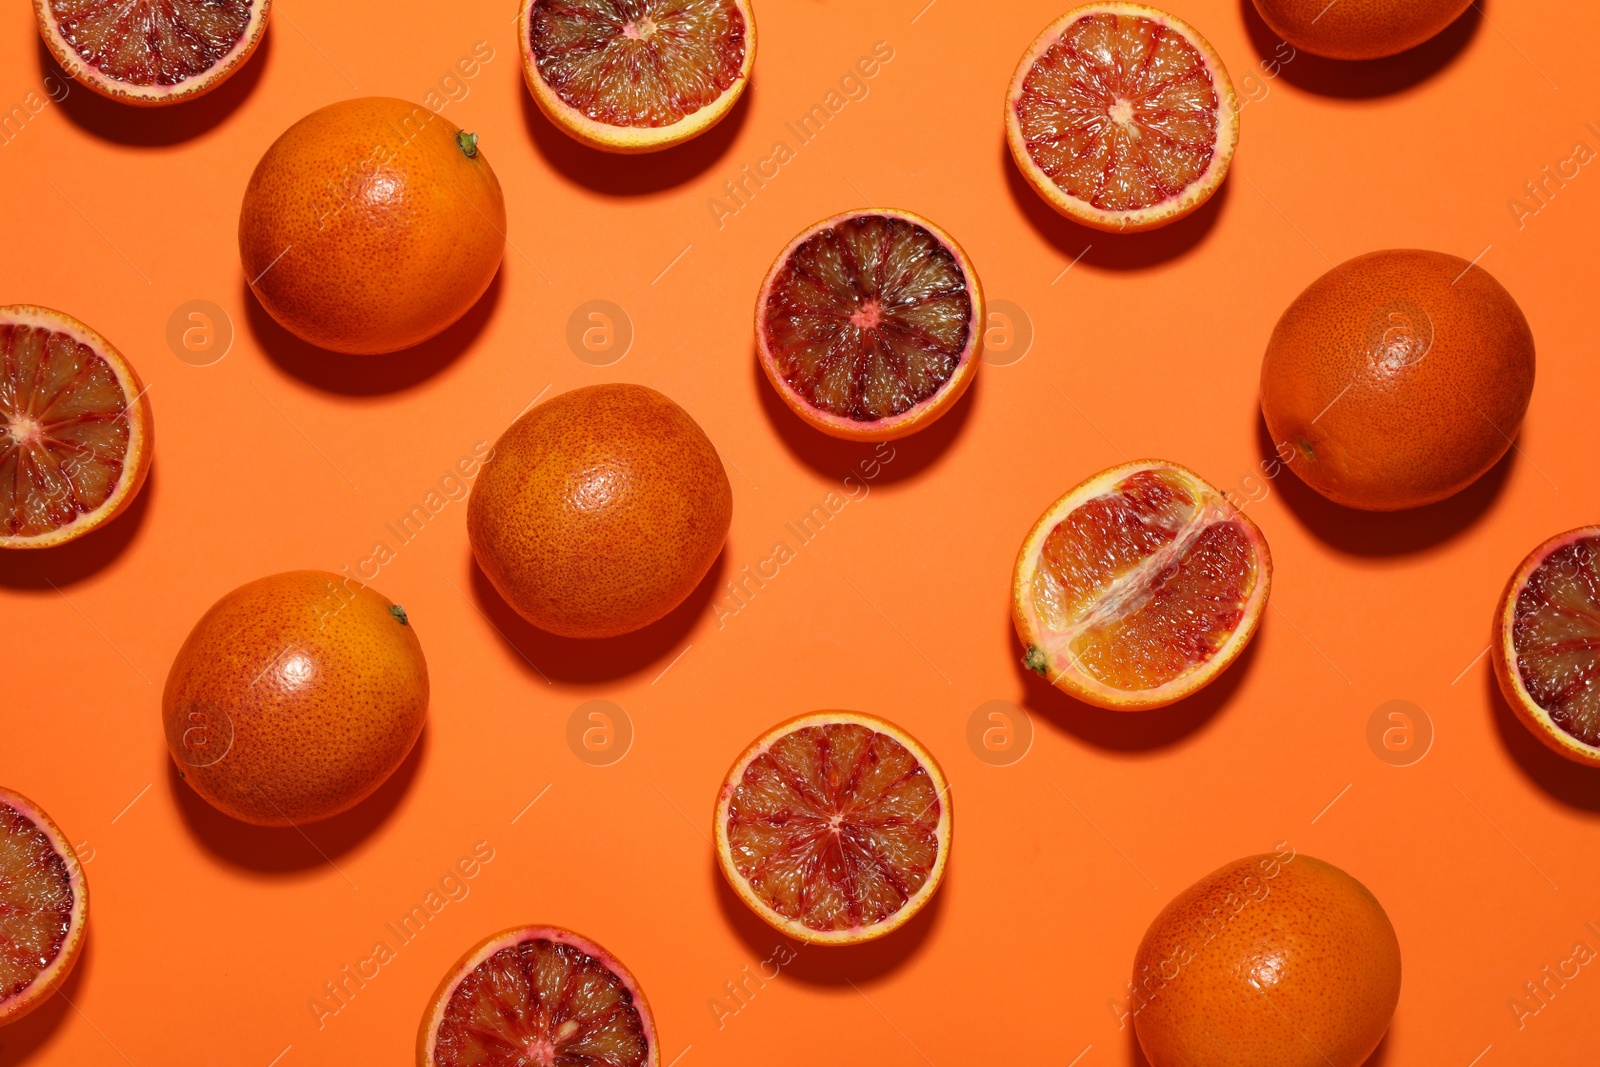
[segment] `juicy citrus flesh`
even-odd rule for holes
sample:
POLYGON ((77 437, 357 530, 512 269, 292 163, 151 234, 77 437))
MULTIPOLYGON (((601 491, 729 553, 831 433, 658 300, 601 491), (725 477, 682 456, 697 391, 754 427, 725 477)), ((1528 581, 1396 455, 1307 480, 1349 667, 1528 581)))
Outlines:
POLYGON ((49 8, 61 36, 84 63, 114 81, 140 86, 174 86, 203 75, 231 53, 251 27, 253 0, 49 0, 49 8))
POLYGON ((1038 167, 1066 194, 1104 211, 1142 210, 1179 196, 1208 172, 1219 140, 1219 95, 1207 60, 1183 34, 1167 24, 1139 15, 1093 11, 1067 25, 1058 40, 1037 57, 1014 104, 1025 149, 1038 167))
POLYGON ((76 900, 69 866, 42 829, 17 809, 0 801, 0 1008, 29 990, 67 945, 71 931, 76 900))
POLYGON ((594 121, 622 127, 668 127, 719 100, 741 77, 747 44, 746 21, 733 0, 535 0, 529 14, 529 42, 539 76, 566 104, 594 121))
POLYGON ((735 868, 759 900, 785 919, 821 933, 863 929, 890 920, 920 892, 937 865, 944 799, 925 765, 899 740, 855 722, 805 726, 778 738, 746 767, 728 803, 725 826, 729 849, 735 868))
POLYGON ((1212 659, 1240 626, 1260 575, 1254 542, 1238 517, 1199 491, 1176 471, 1156 468, 1137 471, 1066 514, 1045 537, 1029 591, 1036 619, 1054 639, 1055 651, 1077 670, 1111 688, 1125 691, 1152 690, 1194 672, 1212 659))
POLYGON ((974 306, 968 276, 956 254, 928 229, 908 219, 871 213, 850 217, 818 230, 794 248, 771 281, 761 317, 764 340, 785 383, 809 404, 835 417, 867 424, 901 415, 940 392, 957 372, 974 336, 974 306))
POLYGON ((451 995, 435 1032, 433 1063, 440 1067, 634 1067, 651 1062, 650 1031, 625 981, 606 964, 575 945, 533 937, 507 946, 485 959, 461 980, 451 995))
POLYGON ((1517 671, 1529 697, 1548 714, 1555 726, 1588 745, 1600 747, 1600 575, 1595 556, 1600 550, 1600 537, 1585 537, 1556 548, 1537 565, 1515 596, 1511 635, 1517 671))
POLYGON ((69 525, 106 504, 122 482, 132 434, 127 414, 131 401, 111 364, 89 345, 65 333, 36 325, 0 322, 0 524, 0 537, 36 538, 69 525))

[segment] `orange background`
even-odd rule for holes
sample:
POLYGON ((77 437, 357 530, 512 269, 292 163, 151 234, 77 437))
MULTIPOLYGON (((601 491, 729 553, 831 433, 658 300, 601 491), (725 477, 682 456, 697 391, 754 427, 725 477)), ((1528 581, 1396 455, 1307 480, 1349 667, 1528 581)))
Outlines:
MULTIPOLYGON (((82 847, 92 888, 91 941, 66 993, 0 1036, 0 1064, 408 1063, 423 1003, 447 967, 482 935, 517 922, 556 922, 586 932, 624 958, 650 993, 667 1063, 1139 1063, 1116 1012, 1142 930, 1171 895, 1223 862, 1286 842, 1359 876, 1386 905, 1404 945, 1404 993, 1378 1061, 1387 1066, 1593 1063, 1600 971, 1589 965, 1520 1026, 1507 1002, 1582 942, 1600 949, 1600 778, 1547 753, 1509 717, 1481 652, 1500 585, 1528 550, 1553 532, 1596 520, 1594 315, 1600 179, 1585 168, 1521 226, 1507 202, 1600 127, 1599 9, 1589 3, 1488 3, 1411 56, 1361 67, 1301 56, 1272 68, 1277 42, 1243 0, 1169 0, 1218 47, 1248 103, 1232 176, 1207 209, 1169 230, 1123 239, 1083 231, 1055 217, 1021 181, 1002 147, 1001 96, 1016 59, 1064 0, 761 0, 755 85, 730 118, 700 142, 655 158, 611 159, 575 146, 540 117, 521 83, 511 3, 285 2, 249 67, 207 99, 169 111, 135 112, 74 88, 0 143, 0 298, 64 308, 107 335, 151 383, 158 459, 142 499, 113 528, 60 551, 0 558, 8 689, 0 709, 0 780, 41 802, 82 847), (371 584, 409 610, 433 674, 432 721, 419 750, 378 797, 344 818, 299 832, 244 829, 211 812, 173 774, 157 714, 166 667, 195 619, 226 590, 281 569, 357 567, 397 519, 536 397, 599 381, 646 382, 685 405, 727 457, 737 510, 720 568, 683 609, 643 635, 594 645, 556 641, 518 622, 472 567, 461 502, 448 504, 371 584), (1539 380, 1518 450, 1457 499, 1401 516, 1358 515, 1323 502, 1288 475, 1266 480, 1255 394, 1260 355, 1279 311, 1333 261, 1404 245, 1475 257, 1519 299, 1539 342, 1539 380), (272 138, 312 108, 358 94, 424 99, 481 40, 495 53, 442 113, 476 132, 507 193, 511 239, 497 283, 464 321, 418 351, 367 360, 309 350, 272 324, 247 295, 236 256, 236 210, 250 170, 272 138), (871 451, 820 438, 787 413, 755 369, 750 308, 771 256, 807 223, 879 202, 926 213, 966 245, 990 297, 1020 306, 1035 336, 1020 362, 984 368, 968 399, 934 428, 902 443, 877 479, 736 614, 717 617, 727 589, 871 451), (1125 717, 1080 706, 1021 671, 1006 600, 1015 547, 1046 504, 1090 472, 1146 454, 1173 458, 1245 497, 1277 560, 1272 607, 1250 652, 1213 687, 1174 709, 1125 717), (809 948, 738 1002, 727 994, 780 943, 721 886, 706 835, 719 777, 747 741, 782 717, 836 705, 900 720, 939 756, 954 786, 957 829, 949 878, 927 913, 891 939, 854 950, 809 948), (709 202, 828 92, 880 40, 894 56, 820 134, 720 227, 709 202), (494 859, 334 1015, 309 1005, 481 841, 494 859), (1386 765, 1367 745, 1368 716, 1392 698, 1416 702, 1436 732, 1430 752, 1411 767, 1386 765), (624 359, 597 369, 568 349, 568 316, 594 298, 623 307, 637 334, 624 359), (221 362, 194 367, 168 349, 168 316, 196 298, 225 308, 236 336, 221 362), (598 697, 624 708, 636 737, 620 762, 590 766, 566 742, 573 709, 598 697), (994 767, 967 746, 968 718, 994 699, 1027 708, 1035 740, 1019 763, 994 767)), ((44 97, 50 75, 26 4, 0 17, 0 108, 44 97)))

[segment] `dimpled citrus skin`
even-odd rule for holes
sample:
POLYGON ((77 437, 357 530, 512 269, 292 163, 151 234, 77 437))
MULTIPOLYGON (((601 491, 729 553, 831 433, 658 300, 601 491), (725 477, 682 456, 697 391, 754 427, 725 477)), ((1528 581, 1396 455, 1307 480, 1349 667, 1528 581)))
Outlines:
POLYGON ((286 329, 312 344, 344 353, 379 354, 411 347, 443 331, 470 309, 491 283, 504 251, 506 218, 502 189, 481 148, 470 159, 458 142, 456 125, 420 106, 391 98, 360 98, 323 107, 295 123, 268 148, 248 182, 238 225, 243 271, 261 305, 286 329))
POLYGON ((523 414, 502 436, 473 486, 466 521, 477 563, 503 597, 531 623, 558 636, 591 638, 615 636, 636 630, 666 615, 691 593, 713 564, 726 538, 733 517, 731 488, 717 451, 695 421, 679 406, 653 389, 631 384, 590 385, 561 395, 523 414))
POLYGON ((215 807, 241 821, 268 826, 319 820, 346 811, 373 793, 404 760, 424 727, 429 697, 428 674, 420 643, 408 617, 378 593, 329 572, 295 571, 253 581, 224 596, 196 624, 169 670, 162 703, 165 733, 174 761, 190 785, 215 807))
POLYGON ((1138 949, 1134 966, 1133 1020, 1140 1045, 1152 1067, 1356 1067, 1368 1057, 1385 1033, 1398 1001, 1401 977, 1400 945, 1383 907, 1361 883, 1331 864, 1289 851, 1241 859, 1222 867, 1179 894, 1153 921, 1138 949))
POLYGON ((1270 28, 1294 46, 1328 58, 1354 60, 1373 59, 1392 55, 1420 44, 1442 31, 1471 5, 1471 0, 1338 0, 1330 5, 1329 0, 1255 0, 1256 8, 1270 28))
POLYGON ((1435 502, 1458 492, 1489 470, 1511 446, 1526 413, 1535 380, 1533 333, 1513 298, 1489 273, 1457 257, 1431 251, 1391 250, 1358 256, 1318 278, 1289 306, 1273 331, 1262 366, 1260 403, 1272 439, 1295 473, 1323 495, 1339 503, 1368 510, 1398 510, 1435 502))

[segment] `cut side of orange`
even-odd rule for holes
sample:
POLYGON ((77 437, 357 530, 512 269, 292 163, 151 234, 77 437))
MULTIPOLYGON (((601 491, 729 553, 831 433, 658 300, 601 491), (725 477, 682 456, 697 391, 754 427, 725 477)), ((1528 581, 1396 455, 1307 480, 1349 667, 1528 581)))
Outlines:
POLYGON ((0 1026, 13 1022, 40 1006, 68 976, 80 953, 87 923, 88 895, 82 868, 72 847, 49 816, 21 795, 0 787, 0 1026))
POLYGON ((185 101, 209 92, 237 71, 256 48, 265 29, 270 0, 33 0, 41 34, 54 57, 69 74, 98 93, 121 102, 144 106, 161 106, 185 101))
POLYGON ((1236 659, 1253 636, 1267 603, 1272 559, 1260 530, 1219 492, 1187 468, 1155 459, 1112 467, 1074 488, 1048 509, 1025 539, 1015 567, 1013 590, 1014 623, 1025 650, 1024 664, 1080 700, 1114 710, 1139 710, 1167 705, 1204 687, 1236 659))
POLYGON ((1211 197, 1226 176, 1238 138, 1239 110, 1232 82, 1218 54, 1191 26, 1170 14, 1141 4, 1108 2, 1075 7, 1045 30, 1022 57, 1007 93, 1005 115, 1008 142, 1017 164, 1034 188, 1059 212, 1084 225, 1114 233, 1161 227, 1189 214, 1211 197))
POLYGON ((642 991, 628 970, 601 946, 583 936, 558 927, 537 925, 510 929, 487 938, 461 958, 439 986, 422 1021, 418 1047, 418 1067, 658 1067, 660 1060, 654 1021, 642 991))
POLYGON ((762 368, 787 405, 813 427, 838 438, 885 441, 926 427, 949 410, 970 385, 981 355, 984 304, 980 283, 968 257, 948 234, 926 219, 909 212, 885 209, 837 215, 808 228, 789 244, 771 267, 759 294, 756 312, 757 348, 762 368))
POLYGON ((95 331, 64 313, 27 305, 0 306, 0 548, 43 548, 67 542, 97 529, 126 509, 143 484, 150 464, 152 419, 148 397, 134 369, 120 353, 95 331))
POLYGON ((1493 643, 1496 674, 1506 699, 1523 723, 1550 748, 1578 763, 1600 767, 1600 558, 1600 525, 1570 530, 1540 545, 1522 563, 1509 582, 1497 610, 1493 643))
POLYGON ((747 87, 756 51, 755 23, 748 0, 524 0, 518 25, 525 82, 546 117, 569 135, 600 150, 622 153, 642 153, 668 148, 704 133, 729 112, 747 87))
POLYGON ((902 926, 926 905, 943 878, 950 848, 952 816, 948 782, 931 754, 903 730, 879 718, 852 712, 832 711, 809 714, 783 723, 758 739, 736 760, 720 792, 715 815, 716 849, 723 872, 738 895, 764 920, 788 936, 814 944, 848 944, 879 938, 902 926))

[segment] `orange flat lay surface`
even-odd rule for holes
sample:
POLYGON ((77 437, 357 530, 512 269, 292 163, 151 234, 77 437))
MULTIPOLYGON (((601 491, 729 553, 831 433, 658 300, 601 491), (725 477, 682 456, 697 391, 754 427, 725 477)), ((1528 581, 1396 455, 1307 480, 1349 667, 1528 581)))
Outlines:
POLYGON ((1121 238, 1066 223, 1020 177, 1005 145, 1001 102, 1018 57, 1067 0, 761 0, 754 82, 728 119, 701 139, 655 157, 602 157, 544 119, 522 83, 511 2, 275 1, 265 41, 241 73, 197 103, 135 111, 61 80, 23 3, 0 16, 0 303, 37 303, 77 315, 121 349, 150 387, 156 461, 139 501, 110 527, 62 549, 0 556, 6 690, 0 702, 0 782, 45 807, 77 846, 92 890, 88 945, 64 992, 0 1035, 0 1065, 412 1063, 418 1022, 439 978, 479 938, 519 923, 580 930, 625 961, 655 1008, 664 1064, 1139 1064, 1126 991, 1139 938, 1169 898, 1223 863, 1284 844, 1340 866, 1371 888, 1393 919, 1405 965, 1398 1011, 1374 1065, 1589 1065, 1600 1046, 1600 776, 1546 751, 1501 700, 1485 651, 1497 595, 1526 552, 1556 532, 1600 520, 1595 340, 1600 148, 1600 7, 1484 0, 1440 37, 1400 59, 1351 66, 1292 52, 1242 0, 1168 0, 1224 57, 1244 105, 1234 170, 1212 202, 1170 229, 1121 238), (1516 296, 1538 341, 1538 379, 1517 448, 1460 496, 1412 513, 1364 514, 1334 506, 1271 465, 1257 404, 1260 358, 1283 307, 1335 262, 1391 246, 1429 248, 1476 260, 1516 296), (362 94, 406 97, 475 132, 506 193, 510 241, 496 282, 466 318, 434 341, 391 357, 341 357, 302 345, 260 310, 242 278, 235 229, 246 180, 268 143, 314 107, 362 94), (160 689, 179 645, 210 604, 247 580, 300 567, 358 574, 409 613, 432 674, 430 721, 420 746, 378 795, 345 816, 300 830, 249 829, 215 812, 177 776, 161 733, 160 689), (722 453, 734 491, 733 531, 717 566, 684 607, 639 635, 594 643, 552 638, 519 621, 471 562, 462 469, 537 398, 613 380, 651 385, 690 411, 722 453), (1049 503, 1099 469, 1150 455, 1184 464, 1246 503, 1275 560, 1271 602, 1253 645, 1214 685, 1167 710, 1122 715, 1078 704, 1023 669, 1008 598, 1018 544, 1049 503), (927 910, 889 938, 853 948, 798 947, 758 920, 723 882, 710 844, 712 806, 729 763, 778 720, 821 708, 853 708, 900 723, 936 755, 952 784, 956 820, 948 876, 927 910), (817 219, 876 204, 924 214, 962 243, 990 300, 988 360, 965 398, 931 429, 888 445, 825 439, 788 411, 756 363, 751 309, 772 257, 817 219), (1397 700, 1413 734, 1387 737, 1397 700))

